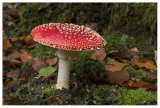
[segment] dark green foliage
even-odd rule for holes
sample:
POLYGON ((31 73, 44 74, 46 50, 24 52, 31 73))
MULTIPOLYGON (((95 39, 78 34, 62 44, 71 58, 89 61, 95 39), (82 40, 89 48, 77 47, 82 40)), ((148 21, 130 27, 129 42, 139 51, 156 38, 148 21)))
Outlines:
POLYGON ((21 72, 20 77, 23 78, 28 78, 30 75, 35 73, 35 72, 32 65, 34 64, 31 62, 25 62, 21 65, 20 72, 21 70, 20 74, 21 72))
POLYGON ((72 68, 71 66, 71 71, 76 73, 80 75, 85 75, 83 74, 88 75, 93 75, 96 79, 100 79, 106 77, 108 73, 108 71, 106 71, 103 64, 99 63, 99 62, 94 60, 86 59, 88 57, 82 54, 82 56, 74 61, 72 68))
POLYGON ((56 55, 54 55, 55 53, 53 49, 53 48, 40 44, 37 44, 34 49, 30 51, 30 55, 31 54, 35 57, 37 57, 43 59, 47 59, 52 58, 56 55))
POLYGON ((41 24, 42 23, 41 19, 42 21, 42 17, 43 13, 38 11, 39 4, 37 3, 32 3, 30 4, 25 4, 21 7, 21 11, 22 11, 20 15, 20 22, 18 28, 17 27, 18 32, 26 32, 30 33, 31 30, 36 26, 41 24))
POLYGON ((50 104, 50 99, 51 101, 52 96, 54 93, 55 89, 55 85, 52 85, 52 86, 47 83, 48 82, 42 83, 39 79, 31 78, 30 78, 27 83, 18 88, 16 92, 11 93, 10 96, 13 98, 18 98, 24 101, 24 103, 22 104, 29 105, 46 105, 50 104))
POLYGON ((117 86, 102 85, 98 86, 98 87, 94 89, 94 91, 96 102, 97 104, 110 105, 120 105, 122 103, 120 91, 120 88, 117 86))
MULTIPOLYGON (((71 87, 72 88, 66 89, 61 89, 63 90, 57 89, 54 94, 54 95, 62 98, 65 102, 65 104, 70 105, 90 105, 94 104, 93 101, 94 101, 94 97, 92 93, 93 93, 94 85, 93 85, 89 87, 87 86, 83 87, 79 89, 75 89, 71 87)), ((58 104, 57 101, 56 103, 58 104)))

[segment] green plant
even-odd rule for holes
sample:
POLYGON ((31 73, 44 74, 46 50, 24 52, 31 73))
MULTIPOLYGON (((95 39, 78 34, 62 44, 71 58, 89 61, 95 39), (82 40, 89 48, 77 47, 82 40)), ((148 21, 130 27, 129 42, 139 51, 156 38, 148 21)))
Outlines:
POLYGON ((55 57, 54 53, 55 55, 55 53, 53 49, 53 48, 43 45, 38 43, 38 45, 37 43, 34 49, 30 51, 30 55, 31 54, 36 57, 43 59, 46 59, 55 57))
POLYGON ((146 77, 146 72, 140 69, 138 69, 140 70, 136 69, 130 65, 126 67, 125 66, 125 71, 126 69, 129 73, 131 77, 132 78, 136 78, 141 80, 142 78, 146 77))
POLYGON ((157 104, 157 93, 153 93, 145 91, 141 89, 135 90, 129 90, 123 87, 122 86, 121 93, 122 105, 134 105, 138 103, 142 103, 142 104, 146 101, 147 101, 153 104, 157 104))
POLYGON ((81 57, 75 59, 71 68, 71 71, 76 73, 81 76, 84 74, 89 75, 93 75, 96 79, 100 79, 106 77, 106 76, 108 73, 109 72, 105 70, 104 65, 100 63, 97 61, 88 59, 93 52, 89 52, 91 53, 82 53, 81 57))
POLYGON ((116 62, 116 60, 109 57, 107 57, 106 60, 107 60, 107 64, 109 64, 115 62, 116 62))
POLYGON ((24 69, 28 69, 32 67, 33 63, 31 62, 24 62, 21 66, 22 71, 24 69))

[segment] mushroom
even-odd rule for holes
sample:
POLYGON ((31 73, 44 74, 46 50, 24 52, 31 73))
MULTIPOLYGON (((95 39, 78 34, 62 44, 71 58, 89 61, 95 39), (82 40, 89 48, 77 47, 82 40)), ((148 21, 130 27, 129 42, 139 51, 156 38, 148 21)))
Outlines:
POLYGON ((73 59, 78 56, 81 51, 89 51, 99 49, 104 45, 106 44, 105 40, 96 32, 86 27, 73 24, 69 24, 65 23, 66 24, 54 23, 48 23, 50 24, 46 24, 40 25, 36 27, 32 30, 31 34, 34 40, 44 45, 51 46, 49 47, 57 48, 58 50, 56 53, 59 59, 59 66, 57 82, 56 87, 58 89, 66 88, 67 89, 69 88, 70 70, 70 66, 73 59))

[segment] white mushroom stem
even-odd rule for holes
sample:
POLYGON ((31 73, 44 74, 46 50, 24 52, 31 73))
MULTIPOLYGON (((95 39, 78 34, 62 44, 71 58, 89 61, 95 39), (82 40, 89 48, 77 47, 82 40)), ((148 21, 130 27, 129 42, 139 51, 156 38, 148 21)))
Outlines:
POLYGON ((66 88, 67 89, 69 88, 70 76, 70 67, 71 63, 74 58, 75 57, 79 55, 80 53, 78 51, 74 51, 62 50, 59 49, 56 54, 58 56, 59 60, 59 66, 58 75, 56 87, 58 89, 66 88))

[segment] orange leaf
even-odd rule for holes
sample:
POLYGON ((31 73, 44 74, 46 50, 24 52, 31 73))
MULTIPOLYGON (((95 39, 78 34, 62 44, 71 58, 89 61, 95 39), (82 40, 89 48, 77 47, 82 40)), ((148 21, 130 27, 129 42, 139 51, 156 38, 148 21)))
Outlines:
POLYGON ((10 40, 3 40, 3 50, 7 50, 8 48, 12 47, 12 46, 9 41, 10 40))
POLYGON ((111 65, 105 65, 105 70, 107 70, 111 72, 121 71, 127 64, 125 63, 116 62, 112 62, 112 63, 109 64, 111 65))
POLYGON ((24 39, 23 39, 25 42, 26 43, 33 38, 31 37, 33 36, 29 35, 27 37, 26 35, 24 39))
POLYGON ((157 71, 157 67, 154 63, 153 61, 140 59, 136 59, 132 62, 132 66, 135 66, 141 69, 144 68, 150 70, 152 72, 153 72, 157 71))

